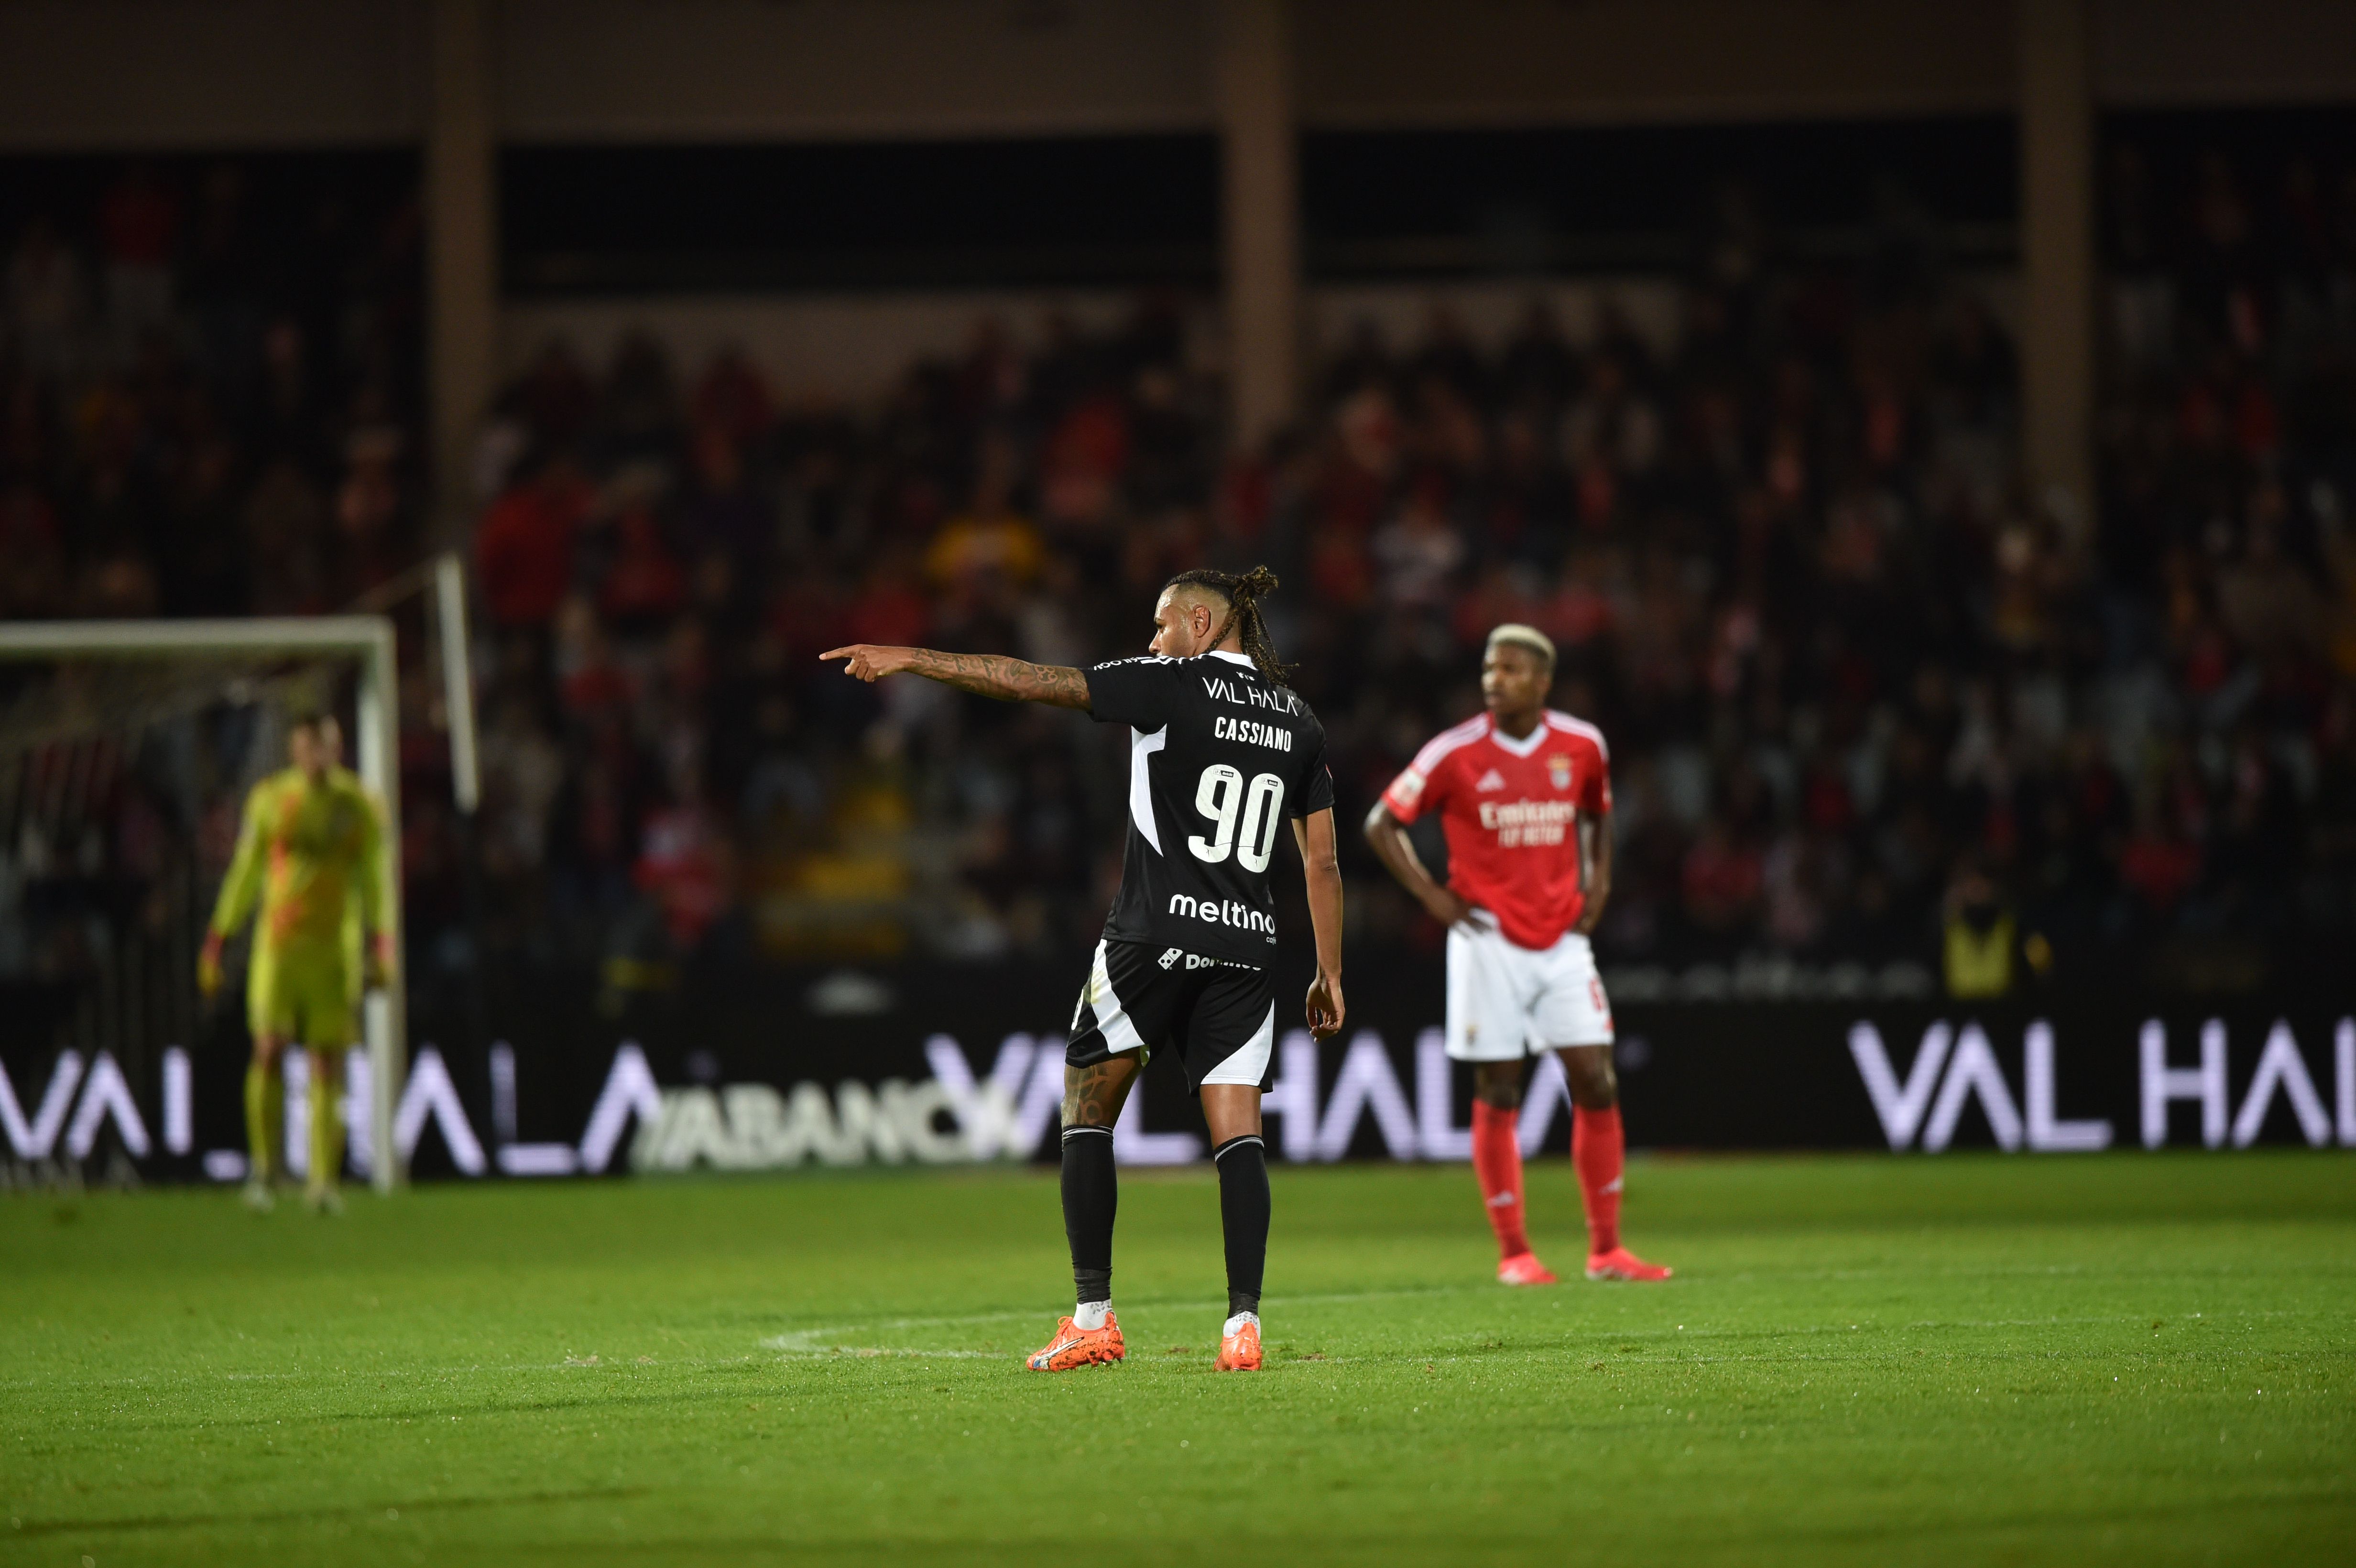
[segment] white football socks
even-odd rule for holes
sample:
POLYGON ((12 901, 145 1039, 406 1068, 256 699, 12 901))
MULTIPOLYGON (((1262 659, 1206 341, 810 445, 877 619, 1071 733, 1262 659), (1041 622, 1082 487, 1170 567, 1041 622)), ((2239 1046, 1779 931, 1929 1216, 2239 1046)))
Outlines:
POLYGON ((1113 1304, 1108 1300, 1097 1302, 1082 1303, 1077 1306, 1073 1316, 1075 1326, 1078 1329, 1091 1331, 1103 1328, 1113 1304))

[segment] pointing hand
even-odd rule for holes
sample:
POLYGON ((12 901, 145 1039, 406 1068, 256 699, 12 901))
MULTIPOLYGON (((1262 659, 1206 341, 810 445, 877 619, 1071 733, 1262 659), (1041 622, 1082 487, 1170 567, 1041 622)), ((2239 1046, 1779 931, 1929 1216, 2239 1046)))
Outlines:
POLYGON ((862 644, 854 644, 827 651, 819 656, 822 661, 847 660, 845 673, 870 684, 884 676, 903 672, 911 666, 916 650, 905 647, 862 644))

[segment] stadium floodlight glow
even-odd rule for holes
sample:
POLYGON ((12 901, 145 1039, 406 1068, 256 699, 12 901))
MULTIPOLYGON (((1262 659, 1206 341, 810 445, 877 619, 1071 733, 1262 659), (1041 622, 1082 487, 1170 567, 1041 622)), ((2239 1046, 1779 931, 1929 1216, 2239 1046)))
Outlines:
POLYGON ((352 660, 356 666, 356 774, 383 803, 387 826, 381 850, 394 962, 392 983, 368 998, 362 1012, 369 1060, 371 1180, 380 1192, 402 1185, 406 1175, 393 1135, 394 1108, 405 1077, 407 962, 402 942, 396 643, 393 622, 380 613, 308 617, 0 623, 0 660, 93 659, 164 660, 191 656, 289 656, 352 660))

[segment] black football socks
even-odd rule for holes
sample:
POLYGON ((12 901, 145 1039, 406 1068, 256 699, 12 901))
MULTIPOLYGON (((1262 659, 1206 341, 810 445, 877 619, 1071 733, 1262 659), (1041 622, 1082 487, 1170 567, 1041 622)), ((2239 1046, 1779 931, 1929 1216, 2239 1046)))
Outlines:
POLYGON ((1112 1242, 1118 1194, 1111 1128, 1076 1125, 1063 1130, 1061 1183, 1063 1208, 1073 1266, 1076 1304, 1083 1307, 1109 1302, 1112 1242))
MULTIPOLYGON (((1111 1244, 1118 1199, 1111 1129, 1082 1126, 1065 1129, 1062 1141, 1062 1201, 1073 1264, 1076 1302, 1084 1307, 1110 1301, 1111 1244)), ((1258 1311, 1262 1288, 1271 1205, 1264 1142, 1258 1136, 1246 1136, 1225 1142, 1213 1151, 1219 1174, 1230 1315, 1258 1311)))
MULTIPOLYGON (((1264 1142, 1260 1136, 1249 1135, 1227 1140, 1212 1151, 1219 1171, 1222 1218, 1228 1290, 1228 1316, 1258 1310, 1262 1289, 1271 1205, 1264 1142)), ((1071 1169, 1067 1145, 1066 1170, 1071 1169)))

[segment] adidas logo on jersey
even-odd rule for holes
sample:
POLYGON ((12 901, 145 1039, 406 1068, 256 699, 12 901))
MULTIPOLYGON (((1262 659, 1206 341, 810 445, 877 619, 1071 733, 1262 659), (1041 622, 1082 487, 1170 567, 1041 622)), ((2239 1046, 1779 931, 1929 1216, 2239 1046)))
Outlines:
POLYGON ((1493 768, 1486 773, 1477 783, 1475 786, 1476 792, 1499 791, 1505 789, 1507 785, 1505 781, 1498 771, 1493 768))

